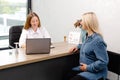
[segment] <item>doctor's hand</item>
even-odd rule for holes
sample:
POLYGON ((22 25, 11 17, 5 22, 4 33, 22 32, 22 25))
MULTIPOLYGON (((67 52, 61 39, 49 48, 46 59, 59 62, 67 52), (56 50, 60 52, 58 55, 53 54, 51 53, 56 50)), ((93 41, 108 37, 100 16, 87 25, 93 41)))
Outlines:
POLYGON ((25 49, 26 47, 26 45, 24 44, 20 47, 25 49))
POLYGON ((74 47, 69 50, 69 53, 73 53, 77 51, 78 50, 77 46, 74 47))

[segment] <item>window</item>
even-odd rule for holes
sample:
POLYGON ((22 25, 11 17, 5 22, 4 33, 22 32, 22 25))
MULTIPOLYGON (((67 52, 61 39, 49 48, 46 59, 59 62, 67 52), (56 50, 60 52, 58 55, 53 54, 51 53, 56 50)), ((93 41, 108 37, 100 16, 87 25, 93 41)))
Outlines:
POLYGON ((24 25, 26 19, 26 15, 28 12, 29 7, 31 10, 31 0, 0 0, 0 30, 1 28, 0 33, 0 48, 8 47, 9 43, 8 37, 9 35, 9 28, 14 25, 24 25))

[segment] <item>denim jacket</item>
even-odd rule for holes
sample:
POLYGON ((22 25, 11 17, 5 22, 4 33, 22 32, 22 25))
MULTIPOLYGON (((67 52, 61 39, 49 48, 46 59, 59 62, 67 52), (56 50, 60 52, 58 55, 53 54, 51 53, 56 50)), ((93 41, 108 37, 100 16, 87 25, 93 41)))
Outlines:
MULTIPOLYGON (((104 41, 102 37, 96 33, 95 33, 92 35, 87 37, 87 39, 82 43, 84 44, 80 44, 79 43, 78 48, 80 48, 80 57, 79 61, 80 63, 84 63, 87 64, 87 71, 79 73, 78 75, 80 75, 84 77, 89 80, 97 80, 102 77, 105 78, 107 77, 107 72, 108 68, 107 70, 107 65, 109 61, 109 60, 106 48, 107 46, 104 41)), ((77 67, 79 71, 79 67, 80 66, 76 67, 77 70, 77 67)), ((74 67, 73 69, 75 69, 74 67)))

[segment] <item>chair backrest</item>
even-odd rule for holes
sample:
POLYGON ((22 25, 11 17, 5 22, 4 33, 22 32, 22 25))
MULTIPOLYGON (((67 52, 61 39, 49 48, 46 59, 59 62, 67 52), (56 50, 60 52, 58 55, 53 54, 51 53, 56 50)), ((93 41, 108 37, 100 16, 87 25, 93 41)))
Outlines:
POLYGON ((117 74, 120 75, 120 54, 118 53, 116 53, 109 51, 108 52, 109 59, 108 70, 117 74))
MULTIPOLYGON (((14 47, 15 49, 15 44, 13 43, 18 42, 19 42, 19 40, 23 27, 23 25, 20 25, 16 26, 12 26, 9 30, 9 46, 10 46, 14 47)), ((10 48, 11 48, 12 47, 10 47, 10 48)))

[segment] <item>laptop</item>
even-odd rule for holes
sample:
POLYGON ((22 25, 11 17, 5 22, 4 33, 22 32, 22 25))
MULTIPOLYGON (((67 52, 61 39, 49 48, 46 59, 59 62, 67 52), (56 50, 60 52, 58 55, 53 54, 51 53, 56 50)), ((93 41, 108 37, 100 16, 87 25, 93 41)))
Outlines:
POLYGON ((51 39, 49 38, 36 38, 32 39, 33 38, 29 39, 26 39, 26 54, 45 54, 50 53, 50 51, 51 39))

